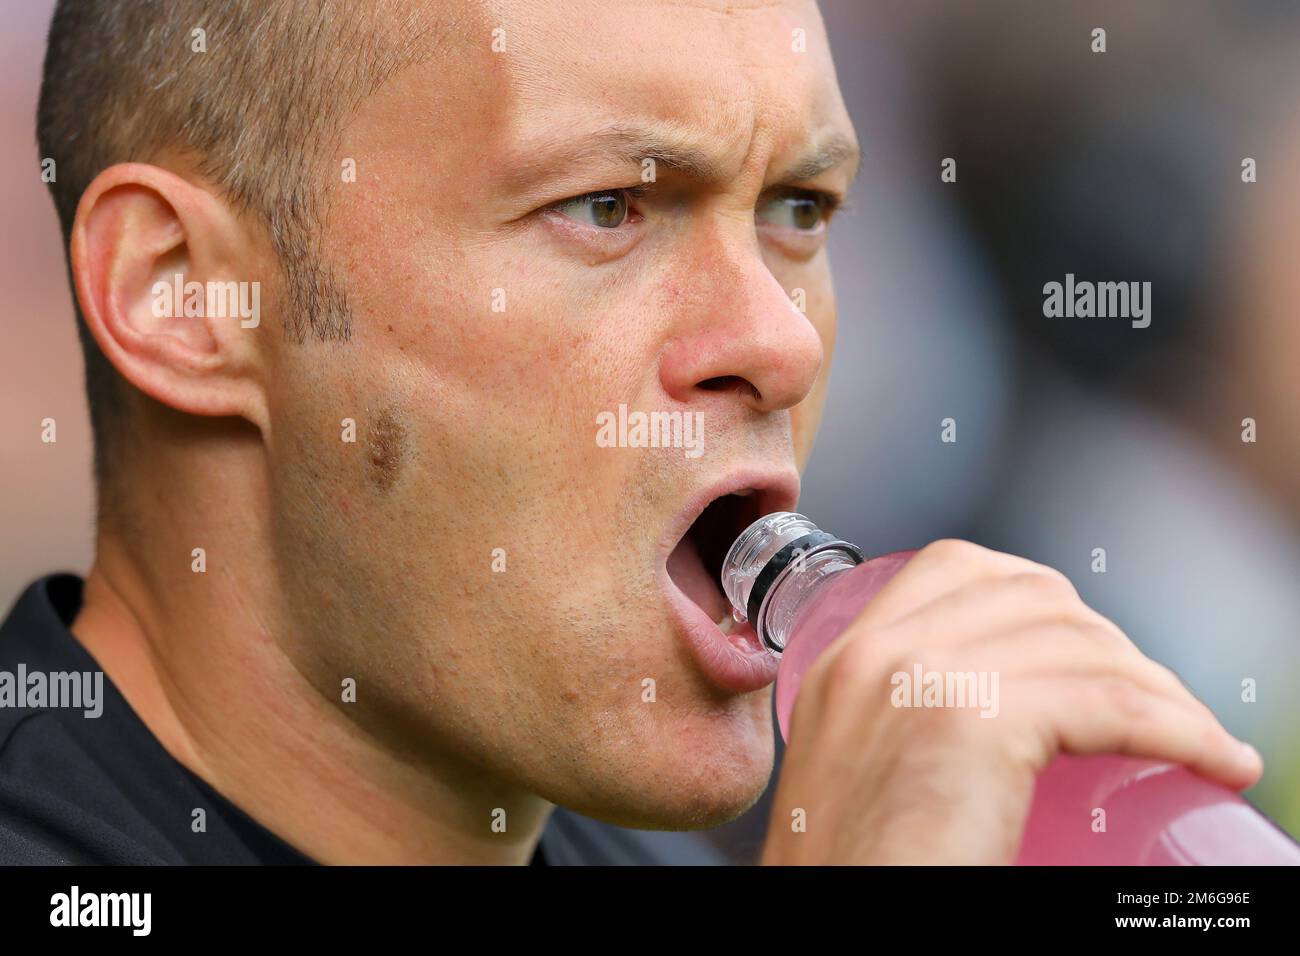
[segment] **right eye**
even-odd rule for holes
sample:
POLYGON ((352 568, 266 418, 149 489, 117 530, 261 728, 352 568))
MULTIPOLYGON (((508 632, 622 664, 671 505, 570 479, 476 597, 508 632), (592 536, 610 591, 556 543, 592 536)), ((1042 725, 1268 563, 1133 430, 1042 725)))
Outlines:
POLYGON ((594 192, 578 196, 555 203, 551 208, 569 218, 581 223, 604 229, 614 229, 624 224, 628 219, 630 210, 627 190, 620 189, 594 192))

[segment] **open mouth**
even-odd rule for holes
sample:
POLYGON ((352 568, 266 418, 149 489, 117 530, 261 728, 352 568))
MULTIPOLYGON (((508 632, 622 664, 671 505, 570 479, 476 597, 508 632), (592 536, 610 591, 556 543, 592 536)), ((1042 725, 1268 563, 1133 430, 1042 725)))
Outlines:
POLYGON ((734 621, 729 602, 721 590, 720 573, 729 548, 742 531, 764 514, 761 495, 751 487, 714 498, 690 526, 669 555, 667 562, 667 572, 673 583, 726 633, 730 633, 734 621))
POLYGON ((662 538, 659 571, 676 629, 701 672, 714 686, 729 694, 746 694, 768 686, 776 679, 779 659, 764 647, 751 625, 735 622, 720 580, 723 563, 734 540, 756 520, 774 511, 788 511, 797 503, 799 487, 797 472, 752 471, 735 471, 721 483, 695 493, 662 538))

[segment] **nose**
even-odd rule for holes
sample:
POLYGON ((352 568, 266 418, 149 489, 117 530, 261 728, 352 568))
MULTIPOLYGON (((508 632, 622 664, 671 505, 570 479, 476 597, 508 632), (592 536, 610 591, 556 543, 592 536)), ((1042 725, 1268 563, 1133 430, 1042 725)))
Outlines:
POLYGON ((706 393, 731 392, 756 411, 771 412, 794 407, 812 391, 824 358, 823 339, 769 270, 753 235, 728 237, 719 232, 692 246, 689 265, 665 283, 664 294, 672 325, 670 340, 660 359, 661 385, 673 399, 685 403, 697 401, 706 393))

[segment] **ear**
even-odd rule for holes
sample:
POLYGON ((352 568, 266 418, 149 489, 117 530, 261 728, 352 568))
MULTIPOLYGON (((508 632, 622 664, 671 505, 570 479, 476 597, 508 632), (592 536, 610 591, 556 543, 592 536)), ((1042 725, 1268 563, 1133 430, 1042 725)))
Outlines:
POLYGON ((248 274, 255 260, 249 250, 257 247, 240 219, 217 193, 157 166, 129 162, 104 169, 82 196, 71 233, 70 260, 81 312, 100 349, 120 374, 138 390, 166 406, 192 415, 244 417, 266 431, 267 403, 262 381, 261 275, 248 274))

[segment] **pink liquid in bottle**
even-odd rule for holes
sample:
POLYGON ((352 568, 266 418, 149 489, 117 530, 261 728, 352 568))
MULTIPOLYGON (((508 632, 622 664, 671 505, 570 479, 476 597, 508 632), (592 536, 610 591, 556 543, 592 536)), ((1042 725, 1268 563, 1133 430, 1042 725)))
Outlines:
MULTIPOLYGON (((1237 793, 1175 764, 1111 755, 1077 756, 1059 755, 1039 777, 1016 864, 1021 865, 1300 865, 1300 846, 1237 793)), ((723 588, 741 616, 747 616, 768 645, 783 652, 776 685, 776 712, 783 739, 788 739, 789 722, 803 674, 915 552, 895 552, 858 564, 862 552, 821 532, 802 516, 779 512, 759 520, 738 538, 724 563, 723 588), (791 560, 791 550, 803 557, 791 560)))

